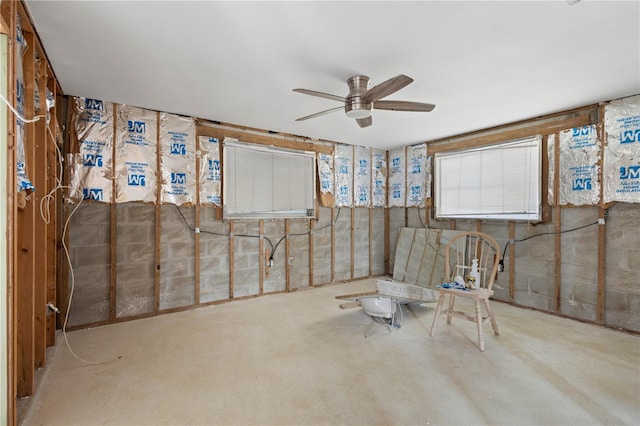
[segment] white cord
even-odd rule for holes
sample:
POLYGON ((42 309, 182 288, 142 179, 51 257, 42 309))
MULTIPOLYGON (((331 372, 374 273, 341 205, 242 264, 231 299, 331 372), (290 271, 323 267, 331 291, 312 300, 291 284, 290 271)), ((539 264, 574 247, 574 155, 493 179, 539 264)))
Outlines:
POLYGON ((25 123, 32 123, 37 121, 41 119, 42 118, 46 118, 46 115, 38 115, 31 119, 27 119, 22 116, 0 92, 0 99, 1 99, 5 102, 8 107, 16 116, 19 120, 25 123))
POLYGON ((102 363, 88 361, 77 356, 71 348, 67 337, 66 330, 75 287, 75 279, 74 272, 68 248, 65 242, 66 233, 71 219, 82 203, 82 197, 76 206, 69 215, 65 223, 62 235, 62 244, 69 267, 71 284, 70 294, 66 311, 62 329, 63 336, 67 347, 73 357, 87 364, 96 365, 104 364, 102 363))

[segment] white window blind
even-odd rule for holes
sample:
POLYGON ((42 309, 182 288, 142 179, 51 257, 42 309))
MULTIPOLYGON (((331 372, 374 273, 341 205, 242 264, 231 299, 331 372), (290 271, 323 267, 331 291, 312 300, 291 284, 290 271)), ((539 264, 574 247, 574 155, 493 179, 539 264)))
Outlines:
POLYGON ((443 218, 503 219, 508 220, 540 220, 540 211, 541 137, 536 137, 485 147, 447 153, 435 154, 435 189, 436 217, 443 218))
POLYGON ((274 147, 248 144, 240 142, 225 142, 223 148, 223 198, 224 218, 290 218, 311 217, 315 216, 315 156, 313 152, 292 151, 274 147))

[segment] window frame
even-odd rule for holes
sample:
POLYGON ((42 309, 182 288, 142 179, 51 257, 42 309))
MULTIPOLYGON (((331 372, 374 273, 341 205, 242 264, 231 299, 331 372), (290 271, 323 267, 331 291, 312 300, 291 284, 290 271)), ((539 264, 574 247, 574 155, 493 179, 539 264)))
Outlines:
POLYGON ((222 143, 222 206, 224 219, 307 219, 314 218, 316 213, 316 167, 315 152, 289 149, 270 145, 253 144, 226 138, 222 143), (253 164, 244 169, 245 175, 254 174, 251 178, 245 176, 240 183, 237 178, 242 171, 238 170, 236 159, 237 150, 245 150, 242 155, 253 155, 254 161, 258 161, 258 167, 253 164), (239 208, 239 199, 236 195, 244 190, 251 190, 251 209, 239 208), (266 192, 270 189, 278 188, 287 183, 289 184, 289 197, 278 197, 274 202, 274 191, 266 192), (286 208, 273 208, 274 203, 288 202, 300 203, 296 207, 286 208), (305 187, 298 198, 293 201, 291 196, 301 184, 305 187), (280 167, 288 161, 295 161, 294 167, 280 167), (266 203, 253 208, 255 201, 266 203), (256 185, 263 196, 256 196, 256 185), (303 173, 303 175, 290 176, 295 172, 303 173), (246 187, 250 182, 254 182, 251 187, 246 187), (271 162, 265 161, 271 155, 271 162), (229 163, 234 161, 234 167, 229 163), (229 158, 234 154, 234 159, 229 158))
MULTIPOLYGON (((437 219, 502 220, 537 222, 542 221, 542 136, 535 136, 472 148, 436 153, 434 157, 434 215, 437 219), (520 206, 522 211, 513 211, 512 207, 517 205, 514 189, 506 190, 505 183, 515 185, 515 179, 497 178, 498 170, 504 170, 505 160, 505 149, 521 149, 524 158, 520 159, 515 158, 516 150, 511 153, 511 158, 522 161, 523 171, 521 194, 529 192, 529 196, 520 206), (455 202, 449 202, 444 195, 446 190, 451 191, 451 180, 443 179, 442 176, 460 176, 463 169, 465 173, 472 173, 471 177, 467 176, 464 183, 475 182, 476 186, 463 188, 462 184, 458 186, 458 194, 469 195, 469 201, 457 201, 458 211, 463 203, 463 209, 469 209, 469 204, 475 204, 477 211, 458 213, 452 212, 455 202), (493 185, 494 192, 500 192, 502 198, 494 197, 484 197, 494 202, 484 203, 481 194, 491 192, 481 186, 483 179, 486 180, 490 177, 498 179, 499 185, 493 185), (473 170, 473 166, 483 162, 502 163, 502 168, 490 168, 473 170), (495 208, 502 199, 502 211, 487 211, 483 205, 488 204, 495 208), (452 160, 460 160, 460 166, 456 169, 452 160), (468 168, 461 168, 463 160, 468 168), (442 164, 448 161, 452 164, 442 164), (475 200, 473 194, 478 194, 475 200)), ((519 168, 511 166, 514 170, 519 168)))

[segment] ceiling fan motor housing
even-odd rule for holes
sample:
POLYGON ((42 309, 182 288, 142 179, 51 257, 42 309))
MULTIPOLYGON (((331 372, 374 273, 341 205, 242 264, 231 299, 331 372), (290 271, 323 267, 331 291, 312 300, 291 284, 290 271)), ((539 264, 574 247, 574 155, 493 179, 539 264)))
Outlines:
POLYGON ((345 103, 345 111, 347 116, 351 118, 358 119, 365 118, 371 116, 372 102, 366 102, 362 99, 362 95, 368 90, 369 77, 365 76, 355 76, 348 79, 347 83, 349 87, 349 93, 347 96, 345 103))

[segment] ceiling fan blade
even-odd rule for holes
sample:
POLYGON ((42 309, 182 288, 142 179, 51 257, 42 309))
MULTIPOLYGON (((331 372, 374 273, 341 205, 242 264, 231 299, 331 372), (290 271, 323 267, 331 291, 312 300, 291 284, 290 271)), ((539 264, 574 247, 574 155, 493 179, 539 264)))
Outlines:
POLYGON ((374 103, 373 108, 381 110, 406 111, 429 112, 435 108, 434 104, 416 102, 406 101, 380 100, 374 103))
POLYGON ((346 98, 339 96, 325 93, 306 89, 298 88, 292 90, 295 92, 320 97, 335 100, 337 101, 344 102, 346 98))
POLYGON ((396 92, 411 83, 413 79, 402 74, 385 81, 373 87, 365 92, 362 96, 363 101, 368 102, 374 102, 396 92))
POLYGON ((372 116, 368 116, 368 117, 357 119, 356 120, 358 124, 361 128, 368 127, 372 125, 372 116))
POLYGON ((340 110, 344 110, 344 106, 338 106, 340 107, 336 107, 316 113, 296 119, 296 121, 302 121, 306 120, 320 116, 336 111, 340 110))

